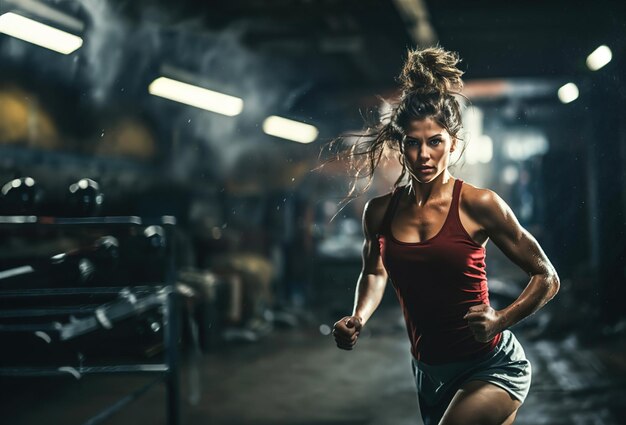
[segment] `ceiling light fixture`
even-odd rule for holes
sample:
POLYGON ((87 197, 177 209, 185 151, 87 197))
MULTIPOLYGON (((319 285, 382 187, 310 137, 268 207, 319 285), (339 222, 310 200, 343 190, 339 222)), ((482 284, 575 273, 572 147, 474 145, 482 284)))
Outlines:
POLYGON ((607 64, 612 60, 612 52, 610 48, 606 45, 602 45, 597 48, 587 57, 586 62, 587 67, 591 70, 594 71, 598 70, 603 67, 607 64))
POLYGON ((571 102, 575 100, 579 97, 579 92, 578 88, 575 84, 570 82, 564 85, 558 89, 558 97, 561 102, 566 104, 571 102))
POLYGON ((0 16, 0 32, 22 40, 66 55, 73 52, 82 46, 83 42, 82 38, 12 12, 8 12, 0 16))
POLYGON ((319 133, 318 129, 315 126, 292 120, 277 116, 269 116, 264 121, 262 127, 264 132, 269 135, 305 144, 315 141, 319 133))
POLYGON ((214 91, 165 77, 159 77, 150 84, 148 90, 150 94, 206 110, 222 114, 228 116, 235 116, 241 113, 243 106, 243 100, 239 98, 214 91))

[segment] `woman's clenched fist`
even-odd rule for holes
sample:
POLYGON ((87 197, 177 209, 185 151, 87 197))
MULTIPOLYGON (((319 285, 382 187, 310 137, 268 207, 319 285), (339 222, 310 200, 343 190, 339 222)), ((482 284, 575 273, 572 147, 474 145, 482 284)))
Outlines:
POLYGON ((361 319, 356 316, 346 316, 335 323, 333 329, 333 333, 337 346, 341 349, 348 350, 352 350, 357 341, 359 335, 362 327, 361 319))

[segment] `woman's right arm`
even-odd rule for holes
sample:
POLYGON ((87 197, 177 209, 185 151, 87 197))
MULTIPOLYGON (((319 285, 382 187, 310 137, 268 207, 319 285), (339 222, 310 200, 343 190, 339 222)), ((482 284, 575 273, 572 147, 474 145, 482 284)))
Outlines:
POLYGON ((382 300, 387 280, 387 273, 383 264, 377 236, 390 196, 386 196, 370 200, 365 206, 363 216, 363 225, 364 239, 362 257, 362 269, 358 279, 352 316, 346 316, 335 323, 333 333, 338 347, 350 351, 355 344, 361 329, 372 315, 382 300))

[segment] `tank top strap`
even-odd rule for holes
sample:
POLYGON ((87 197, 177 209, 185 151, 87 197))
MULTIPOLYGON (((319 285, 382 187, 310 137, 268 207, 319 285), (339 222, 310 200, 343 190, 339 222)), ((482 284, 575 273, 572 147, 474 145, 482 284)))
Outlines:
POLYGON ((391 198, 388 204, 379 229, 377 236, 385 235, 385 236, 389 235, 390 231, 391 219, 393 216, 398 205, 403 187, 396 187, 392 193, 391 198))
POLYGON ((459 216, 460 193, 462 188, 463 181, 464 180, 456 178, 453 190, 453 195, 451 207, 451 213, 454 215, 459 216))
POLYGON ((460 215, 459 211, 460 205, 460 195, 463 183, 463 180, 456 178, 453 189, 453 194, 449 212, 446 222, 444 226, 448 228, 447 231, 461 231, 461 233, 464 233, 461 226, 460 221, 460 215))

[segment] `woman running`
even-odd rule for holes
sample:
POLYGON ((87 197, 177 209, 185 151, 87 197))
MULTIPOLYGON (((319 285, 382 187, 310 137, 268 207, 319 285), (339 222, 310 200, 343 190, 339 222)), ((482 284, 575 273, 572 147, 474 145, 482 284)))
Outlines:
MULTIPOLYGON (((361 331, 380 303, 388 277, 392 283, 402 308, 411 345, 412 367, 417 389, 420 411, 425 424, 511 424, 530 387, 531 367, 520 344, 509 328, 541 308, 559 291, 559 280, 556 271, 535 239, 519 223, 508 205, 493 191, 475 187, 451 175, 449 169, 451 153, 460 148, 461 113, 457 98, 462 88, 458 54, 437 48, 410 51, 400 77, 403 91, 399 102, 360 154, 366 157, 370 181, 386 146, 399 152, 402 171, 391 193, 372 199, 366 204, 363 215, 364 242, 362 271, 358 279, 352 315, 335 322, 333 334, 338 347, 347 351, 353 348, 361 331), (489 238, 505 255, 530 276, 528 285, 511 305, 498 311, 490 307, 485 266, 485 246, 489 238)), ((352 160, 359 155, 352 151, 352 160)))

